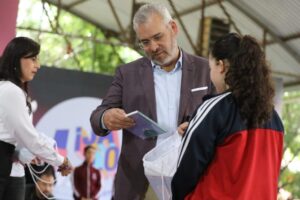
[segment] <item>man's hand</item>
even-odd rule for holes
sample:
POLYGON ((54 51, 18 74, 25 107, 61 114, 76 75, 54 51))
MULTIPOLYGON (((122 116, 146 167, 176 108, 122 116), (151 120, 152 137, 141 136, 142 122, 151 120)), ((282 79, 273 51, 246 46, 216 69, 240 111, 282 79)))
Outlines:
POLYGON ((180 124, 178 128, 177 129, 178 132, 182 137, 187 128, 189 124, 189 122, 183 122, 185 123, 180 124))
POLYGON ((103 122, 107 129, 110 130, 117 130, 131 127, 132 126, 135 124, 133 119, 126 117, 126 114, 124 110, 122 109, 116 108, 114 108, 106 110, 103 116, 103 122))

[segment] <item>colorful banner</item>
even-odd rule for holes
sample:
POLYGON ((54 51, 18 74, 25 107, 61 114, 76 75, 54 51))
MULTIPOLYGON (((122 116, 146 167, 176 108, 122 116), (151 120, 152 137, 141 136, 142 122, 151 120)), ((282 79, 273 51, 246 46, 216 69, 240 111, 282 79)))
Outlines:
POLYGON ((11 39, 15 37, 16 33, 16 24, 18 9, 19 0, 1 0, 0 7, 0 31, 1 29, 0 38, 0 56, 2 55, 3 51, 7 44, 11 39))
MULTIPOLYGON (((99 137, 94 134, 90 126, 89 118, 92 111, 101 103, 101 99, 106 91, 112 80, 112 77, 108 76, 51 68, 42 67, 37 76, 30 86, 31 92, 31 96, 37 106, 34 116, 34 122, 38 131, 45 133, 56 140, 58 149, 61 154, 68 157, 74 166, 78 166, 82 164, 83 160, 83 150, 86 145, 94 144, 97 147, 94 166, 101 171, 102 181, 102 185, 100 195, 100 200, 110 200, 111 196, 115 172, 116 172, 118 159, 120 152, 122 139, 121 132, 114 132, 105 137, 99 137)), ((72 199, 72 186, 70 176, 64 178, 57 173, 57 181, 54 192, 56 199, 72 199)))

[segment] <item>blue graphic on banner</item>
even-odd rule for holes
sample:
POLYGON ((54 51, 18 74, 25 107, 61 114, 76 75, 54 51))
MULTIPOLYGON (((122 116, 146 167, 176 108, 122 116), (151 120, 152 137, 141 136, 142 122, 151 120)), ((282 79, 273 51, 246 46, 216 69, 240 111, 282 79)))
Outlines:
MULTIPOLYGON (((121 137, 121 131, 113 131, 105 137, 96 136, 93 132, 90 126, 89 117, 92 110, 100 104, 99 99, 88 97, 78 97, 80 98, 75 98, 64 101, 51 108, 39 121, 36 126, 38 130, 45 133, 56 140, 59 153, 69 158, 74 167, 82 164, 84 158, 83 153, 84 147, 88 145, 94 145, 96 148, 96 152, 94 166, 101 171, 102 183, 102 187, 100 193, 100 200, 107 200, 111 198, 111 193, 121 147, 122 138, 121 137)), ((58 180, 56 184, 54 193, 57 199, 72 199, 72 186, 69 177, 62 177, 58 175, 58 180)))

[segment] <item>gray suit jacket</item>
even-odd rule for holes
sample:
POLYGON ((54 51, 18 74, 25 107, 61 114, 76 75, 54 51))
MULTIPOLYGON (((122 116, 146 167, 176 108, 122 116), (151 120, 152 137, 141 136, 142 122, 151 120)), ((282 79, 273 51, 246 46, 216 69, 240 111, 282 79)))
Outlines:
MULTIPOLYGON (((153 71, 150 60, 146 58, 142 58, 119 67, 116 71, 114 79, 101 105, 94 110, 90 119, 94 133, 102 137, 110 133, 101 127, 101 117, 104 111, 110 108, 123 108, 127 114, 137 109, 155 121, 157 120, 157 116, 156 107, 153 71)), ((127 200, 143 199, 148 186, 148 182, 144 174, 142 159, 145 154, 155 146, 156 142, 156 138, 143 140, 130 133, 129 131, 123 130, 122 150, 121 150, 115 182, 115 199, 120 200, 127 200)), ((202 101, 202 97, 211 92, 211 84, 208 63, 206 59, 188 54, 183 52, 182 80, 181 85, 179 114, 178 121, 178 125, 185 121, 202 101), (191 89, 204 86, 208 86, 208 90, 193 92, 192 94, 191 89)))

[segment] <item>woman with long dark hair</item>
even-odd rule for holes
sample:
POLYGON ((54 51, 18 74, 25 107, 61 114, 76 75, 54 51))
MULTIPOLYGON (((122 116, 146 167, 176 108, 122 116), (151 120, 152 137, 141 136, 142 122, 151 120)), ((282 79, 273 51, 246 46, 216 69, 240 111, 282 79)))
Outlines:
POLYGON ((208 97, 196 111, 185 132, 178 162, 178 167, 172 181, 172 187, 173 199, 179 200, 186 199, 200 200, 205 199, 239 200, 266 199, 276 199, 277 193, 277 187, 283 148, 283 126, 280 118, 274 109, 273 101, 274 93, 269 66, 267 65, 264 54, 256 40, 250 36, 241 36, 232 32, 217 40, 211 51, 209 61, 211 71, 210 75, 218 93, 215 97, 208 97))
POLYGON ((30 115, 32 111, 30 102, 27 91, 27 83, 32 80, 40 67, 38 56, 40 49, 40 45, 31 39, 24 37, 17 37, 9 42, 4 51, 0 61, 0 164, 0 199, 10 199, 19 200, 24 199, 25 191, 24 170, 22 166, 20 172, 20 164, 16 163, 16 169, 18 174, 23 174, 23 176, 11 176, 12 171, 13 155, 17 145, 27 148, 30 152, 40 159, 46 161, 52 165, 57 166, 63 175, 68 175, 71 170, 71 166, 67 158, 58 154, 52 145, 45 138, 41 137, 34 127, 30 118, 30 115))

